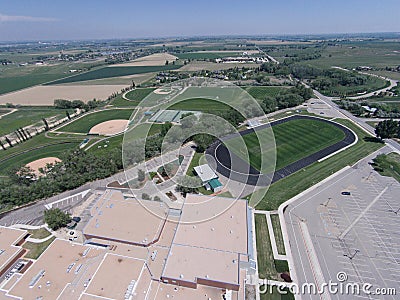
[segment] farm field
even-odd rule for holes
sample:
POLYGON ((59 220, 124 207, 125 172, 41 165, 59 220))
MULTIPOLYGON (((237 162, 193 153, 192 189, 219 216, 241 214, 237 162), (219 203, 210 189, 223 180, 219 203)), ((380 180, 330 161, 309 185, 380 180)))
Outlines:
POLYGON ((92 113, 86 115, 58 129, 59 132, 69 132, 87 134, 93 126, 106 121, 117 119, 122 119, 129 120, 130 117, 134 109, 111 109, 109 110, 105 110, 92 113))
POLYGON ((397 66, 400 59, 400 54, 398 51, 398 43, 386 41, 372 41, 368 42, 355 42, 339 44, 338 46, 328 46, 322 53, 321 58, 310 60, 305 63, 317 66, 324 67, 338 66, 351 69, 360 66, 382 67, 391 66, 397 66))
POLYGON ((214 59, 226 57, 237 56, 242 54, 242 52, 227 52, 221 51, 211 52, 213 51, 207 52, 197 51, 195 52, 177 53, 176 56, 180 59, 187 60, 185 59, 195 60, 214 59))
POLYGON ((126 85, 96 85, 86 86, 82 85, 72 86, 49 86, 37 86, 18 91, 5 95, 0 95, 0 106, 9 103, 30 106, 52 106, 55 99, 76 100, 81 100, 86 102, 95 98, 103 100, 107 99, 112 93, 119 92, 122 88, 126 88, 126 85))
POLYGON ((132 61, 124 63, 119 64, 111 65, 111 67, 132 66, 161 66, 165 65, 166 61, 167 61, 171 62, 176 60, 177 56, 172 55, 168 53, 156 53, 147 56, 141 57, 132 61))
POLYGON ((319 163, 317 162, 305 168, 301 171, 297 172, 278 181, 271 185, 268 190, 262 201, 258 204, 256 208, 262 210, 277 210, 280 204, 286 201, 315 184, 319 182, 348 165, 354 164, 361 158, 373 153, 384 145, 368 135, 358 127, 349 121, 341 119, 336 119, 336 122, 343 124, 355 132, 358 137, 358 142, 351 147, 319 163), (286 188, 290 185, 290 189, 286 188))
POLYGON ((78 69, 88 67, 89 64, 81 63, 69 63, 67 64, 36 66, 26 66, 22 67, 12 66, 0 66, 0 95, 11 92, 30 87, 35 85, 42 84, 70 76, 69 69, 78 69))
MULTIPOLYGON (((340 141, 344 138, 344 134, 341 130, 334 126, 317 120, 292 120, 285 123, 273 126, 273 130, 275 138, 276 150, 276 171, 303 158, 340 141)), ((255 168, 264 173, 272 171, 260 169, 262 160, 269 159, 269 156, 273 154, 271 149, 267 148, 265 153, 261 153, 260 145, 256 133, 252 133, 242 136, 248 151, 249 158, 247 160, 246 149, 241 148, 241 136, 225 141, 226 146, 243 159, 247 161, 255 168)), ((270 129, 268 128, 257 132, 260 138, 269 138, 270 129)))
POLYGON ((257 68, 258 66, 257 64, 253 63, 218 63, 207 61, 192 61, 187 64, 183 66, 182 67, 179 71, 186 71, 191 72, 205 70, 213 71, 216 70, 222 70, 234 68, 243 68, 241 67, 250 68, 257 68))
POLYGON ((62 84, 67 83, 85 81, 106 78, 125 76, 146 73, 153 72, 168 71, 177 69, 182 66, 170 64, 172 65, 156 66, 145 66, 109 67, 105 67, 94 70, 81 74, 58 80, 47 84, 48 85, 62 84))
MULTIPOLYGON (((59 116, 64 117, 66 116, 66 110, 62 109, 49 108, 31 107, 24 107, 26 108, 21 108, 11 114, 4 116, 0 119, 0 136, 13 132, 18 129, 41 121, 44 118, 48 118, 56 116, 59 117, 59 116)), ((68 110, 71 114, 74 110, 68 110)))

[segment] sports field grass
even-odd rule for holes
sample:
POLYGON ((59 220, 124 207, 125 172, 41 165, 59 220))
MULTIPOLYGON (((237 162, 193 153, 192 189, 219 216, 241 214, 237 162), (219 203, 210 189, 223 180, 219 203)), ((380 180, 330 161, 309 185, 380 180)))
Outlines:
POLYGON ((276 96, 283 90, 287 88, 283 87, 277 86, 249 86, 251 87, 246 87, 245 90, 253 97, 258 100, 262 100, 267 96, 275 97, 276 96))
POLYGON ((80 142, 76 141, 72 141, 68 143, 63 143, 59 141, 55 140, 55 141, 44 137, 47 141, 47 143, 43 143, 43 140, 38 139, 44 136, 36 137, 20 145, 20 147, 14 147, 5 151, 1 150, 0 153, 0 175, 4 176, 8 176, 9 172, 12 168, 22 166, 32 161, 43 158, 48 157, 59 157, 63 155, 66 151, 77 147, 80 142))
MULTIPOLYGON (((42 118, 48 118, 56 116, 65 117, 66 115, 65 110, 52 108, 29 107, 25 107, 20 109, 14 113, 4 116, 0 119, 0 136, 13 132, 19 128, 34 124, 34 123, 41 122, 42 118)), ((69 110, 71 114, 73 110, 69 110)))
POLYGON ((89 132, 92 127, 98 124, 106 121, 118 119, 122 119, 129 120, 130 117, 134 109, 113 109, 111 110, 107 110, 91 113, 81 118, 77 119, 71 123, 58 129, 58 131, 63 132, 85 133, 85 134, 89 132))
MULTIPOLYGON (((317 120, 292 120, 285 123, 277 125, 272 127, 274 133, 276 146, 276 171, 288 165, 342 140, 345 136, 343 132, 339 128, 324 122, 317 120)), ((247 148, 249 156, 247 160, 246 150, 241 142, 241 137, 234 138, 225 142, 226 146, 243 159, 250 162, 253 167, 264 173, 272 172, 270 164, 261 165, 263 160, 270 160, 274 150, 267 146, 263 153, 260 147, 260 143, 272 142, 270 141, 258 141, 257 133, 261 139, 271 139, 269 128, 253 133, 243 136, 243 139, 247 148)))
POLYGON ((354 164, 359 160, 384 146, 384 144, 377 141, 358 127, 348 120, 336 119, 335 121, 348 127, 354 131, 358 137, 358 142, 351 147, 321 162, 317 162, 299 171, 276 182, 270 186, 265 196, 255 208, 262 210, 274 210, 278 209, 279 205, 305 190, 326 178, 346 166, 354 164))
POLYGON ((174 70, 182 66, 176 65, 171 65, 159 66, 147 66, 113 67, 105 67, 94 70, 66 78, 54 81, 50 83, 46 84, 47 85, 62 84, 67 83, 84 81, 116 77, 138 74, 153 72, 159 72, 163 71, 174 70))
POLYGON ((215 100, 199 98, 194 98, 192 99, 188 99, 172 105, 167 109, 174 110, 183 110, 200 111, 208 113, 214 113, 217 111, 225 111, 230 109, 230 106, 221 102, 215 101, 215 100))
MULTIPOLYGON (((122 149, 122 144, 124 140, 124 135, 121 134, 117 136, 108 138, 98 143, 89 149, 88 151, 96 153, 97 155, 101 155, 103 153, 108 152, 114 149, 122 149)), ((139 125, 138 125, 133 133, 127 134, 125 142, 138 139, 144 138, 147 136, 151 136, 157 134, 161 132, 162 124, 154 124, 144 123, 139 125)))
POLYGON ((133 101, 140 101, 142 100, 148 95, 156 89, 154 88, 137 88, 129 92, 125 95, 126 97, 127 98, 133 101))

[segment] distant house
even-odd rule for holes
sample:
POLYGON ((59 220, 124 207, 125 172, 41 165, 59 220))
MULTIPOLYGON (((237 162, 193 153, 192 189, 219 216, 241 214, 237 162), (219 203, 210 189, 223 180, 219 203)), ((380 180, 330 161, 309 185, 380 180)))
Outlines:
POLYGON ((204 164, 193 168, 196 174, 201 180, 203 185, 207 190, 211 190, 214 192, 219 192, 222 190, 223 186, 219 180, 217 179, 219 178, 217 174, 212 170, 208 164, 204 164))

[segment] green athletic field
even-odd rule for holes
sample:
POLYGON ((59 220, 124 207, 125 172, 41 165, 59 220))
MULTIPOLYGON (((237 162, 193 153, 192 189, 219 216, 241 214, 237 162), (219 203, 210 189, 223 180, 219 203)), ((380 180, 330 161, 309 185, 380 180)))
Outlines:
MULTIPOLYGON (((0 136, 13 132, 19 128, 34 124, 38 122, 41 122, 42 118, 48 118, 56 116, 61 117, 65 117, 66 115, 65 110, 61 109, 49 108, 44 107, 40 108, 32 107, 26 107, 20 109, 14 113, 4 116, 0 119, 0 136)), ((74 110, 69 110, 70 114, 74 110)), ((43 125, 44 128, 44 122, 43 125)))
MULTIPOLYGON (((275 138, 276 148, 276 170, 280 169, 288 165, 342 140, 345 136, 341 130, 334 126, 318 120, 292 120, 285 123, 273 126, 273 130, 275 138)), ((274 153, 272 149, 273 145, 271 144, 264 148, 262 153, 256 133, 252 133, 242 137, 249 153, 248 160, 247 158, 246 151, 240 137, 229 140, 225 142, 226 146, 243 159, 249 161, 252 166, 264 173, 270 172, 271 164, 266 164, 261 166, 262 159, 268 161, 274 153)), ((271 143, 271 138, 270 129, 268 128, 256 132, 260 138, 262 143, 271 143)))
POLYGON ((93 113, 87 115, 74 121, 71 123, 58 129, 58 131, 63 132, 83 133, 84 134, 88 133, 92 127, 100 123, 111 120, 122 119, 128 120, 133 112, 133 109, 114 109, 112 110, 106 110, 93 113))

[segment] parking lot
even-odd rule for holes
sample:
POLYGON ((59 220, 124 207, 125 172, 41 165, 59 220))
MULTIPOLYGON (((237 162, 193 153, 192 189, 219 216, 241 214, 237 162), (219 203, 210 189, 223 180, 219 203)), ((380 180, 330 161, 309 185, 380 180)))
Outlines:
MULTIPOLYGON (((306 282, 339 282, 336 274, 340 273, 342 282, 363 284, 368 283, 373 286, 370 290, 373 294, 376 288, 396 288, 399 294, 400 270, 400 235, 398 231, 400 227, 400 184, 392 178, 380 176, 368 163, 375 155, 368 158, 299 198, 286 208, 285 217, 297 278, 300 284, 306 282)), ((358 295, 344 295, 337 294, 325 295, 323 299, 398 299, 399 295, 370 295, 362 292, 358 295)), ((319 295, 303 295, 301 299, 320 299, 319 295)))

